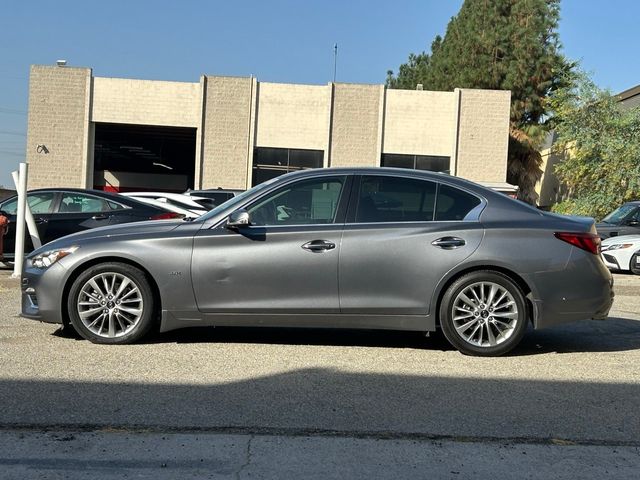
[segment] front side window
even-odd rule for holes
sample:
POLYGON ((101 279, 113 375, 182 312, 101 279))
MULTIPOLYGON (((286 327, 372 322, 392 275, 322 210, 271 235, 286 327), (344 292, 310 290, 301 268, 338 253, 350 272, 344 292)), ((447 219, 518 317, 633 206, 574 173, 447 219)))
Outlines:
POLYGON ((398 177, 374 176, 363 176, 362 178, 356 214, 356 223, 399 222, 420 222, 433 220, 436 191, 436 183, 423 180, 398 177))
POLYGON ((259 226, 325 224, 334 223, 342 191, 344 187, 346 176, 334 177, 300 181, 277 190, 248 208, 251 224, 259 226))
MULTIPOLYGON (((34 214, 46 214, 51 212, 54 196, 54 192, 36 192, 27 194, 27 201, 31 211, 34 214)), ((11 215, 17 215, 17 197, 4 203, 0 209, 11 215)))
POLYGON ((110 211, 111 209, 108 202, 98 197, 76 193, 64 193, 61 202, 59 209, 59 213, 89 213, 110 211))

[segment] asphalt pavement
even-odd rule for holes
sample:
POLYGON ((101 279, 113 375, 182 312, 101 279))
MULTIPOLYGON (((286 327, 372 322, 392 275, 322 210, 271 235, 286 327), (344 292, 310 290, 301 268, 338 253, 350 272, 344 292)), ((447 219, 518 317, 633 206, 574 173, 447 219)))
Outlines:
POLYGON ((18 283, 0 271, 0 478, 82 478, 90 470, 93 478, 118 478, 124 474, 144 478, 286 478, 296 476, 312 478, 371 478, 435 476, 439 478, 637 478, 640 467, 640 277, 616 274, 616 299, 609 320, 585 321, 541 331, 529 331, 521 346, 508 356, 499 358, 469 358, 451 349, 438 334, 428 338, 414 333, 265 329, 192 329, 156 335, 145 343, 128 346, 97 346, 64 333, 58 327, 18 318, 18 283))

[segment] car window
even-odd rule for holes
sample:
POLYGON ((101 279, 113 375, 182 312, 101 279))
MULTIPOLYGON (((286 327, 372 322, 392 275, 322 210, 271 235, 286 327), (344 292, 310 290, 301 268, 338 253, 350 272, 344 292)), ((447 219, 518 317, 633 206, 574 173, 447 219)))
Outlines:
POLYGON ((116 202, 111 201, 107 201, 107 203, 110 209, 113 210, 123 210, 127 208, 123 205, 116 202))
POLYGON ((606 223, 617 224, 623 221, 626 217, 630 215, 636 207, 633 205, 626 204, 621 206, 603 218, 602 222, 606 223))
POLYGON ((62 199, 59 209, 59 213, 84 213, 103 212, 112 210, 106 200, 94 196, 76 193, 63 193, 62 199))
POLYGON ((329 224, 334 222, 340 197, 345 181, 345 176, 300 181, 277 190, 248 208, 252 224, 266 226, 281 225, 329 224))
POLYGON ((359 223, 394 222, 420 222, 433 220, 436 191, 436 183, 424 180, 386 176, 363 176, 360 189, 355 221, 359 223))
MULTIPOLYGON (((54 196, 54 192, 35 192, 33 193, 28 193, 27 199, 30 209, 33 214, 45 214, 51 212, 54 196)), ((9 214, 13 215, 17 215, 17 197, 16 197, 4 203, 0 208, 2 210, 9 214)))
POLYGON ((222 192, 200 192, 196 195, 209 198, 215 201, 217 205, 221 204, 228 200, 234 196, 232 193, 222 192))
POLYGON ((478 197, 454 187, 447 185, 441 184, 438 193, 436 209, 436 221, 449 221, 464 220, 468 213, 482 202, 478 197))

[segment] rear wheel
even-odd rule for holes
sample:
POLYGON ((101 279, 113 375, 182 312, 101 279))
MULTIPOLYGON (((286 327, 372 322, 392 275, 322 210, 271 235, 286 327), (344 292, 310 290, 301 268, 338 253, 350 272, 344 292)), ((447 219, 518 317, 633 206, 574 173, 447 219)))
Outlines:
POLYGON ((106 344, 125 344, 135 342, 149 332, 153 325, 154 300, 152 291, 144 272, 128 264, 111 262, 93 266, 79 276, 74 282, 69 292, 68 303, 69 318, 74 328, 82 337, 95 343, 106 344))
POLYGON ((456 280, 445 292, 440 307, 440 322, 444 335, 451 344, 462 353, 479 356, 499 356, 513 349, 521 340, 526 330, 528 321, 528 312, 524 296, 520 288, 508 277, 497 272, 487 271, 478 271, 463 276, 456 280))
POLYGON ((640 251, 634 254, 631 258, 630 263, 630 270, 633 274, 640 275, 640 251))

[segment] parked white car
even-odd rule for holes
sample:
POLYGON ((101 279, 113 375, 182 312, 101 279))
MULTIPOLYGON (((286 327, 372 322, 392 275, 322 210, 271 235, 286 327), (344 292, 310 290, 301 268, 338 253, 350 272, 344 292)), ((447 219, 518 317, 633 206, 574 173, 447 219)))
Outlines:
POLYGON ((159 192, 125 192, 121 194, 138 200, 151 199, 165 204, 174 207, 189 211, 192 214, 188 217, 196 217, 202 215, 210 210, 198 202, 201 200, 207 200, 204 198, 175 193, 159 192))
POLYGON ((606 266, 610 269, 628 271, 640 275, 640 235, 625 235, 623 236, 617 236, 608 238, 602 241, 601 248, 601 255, 606 266))

